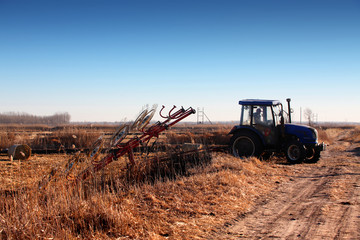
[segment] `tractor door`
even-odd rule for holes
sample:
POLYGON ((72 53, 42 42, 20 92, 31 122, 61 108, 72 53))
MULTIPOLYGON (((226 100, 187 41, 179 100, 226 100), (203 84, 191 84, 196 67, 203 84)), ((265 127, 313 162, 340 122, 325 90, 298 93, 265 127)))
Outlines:
POLYGON ((267 146, 276 146, 278 142, 279 136, 279 135, 278 131, 275 125, 274 113, 272 107, 273 106, 253 106, 253 119, 252 121, 253 127, 257 129, 263 135, 265 142, 267 146))

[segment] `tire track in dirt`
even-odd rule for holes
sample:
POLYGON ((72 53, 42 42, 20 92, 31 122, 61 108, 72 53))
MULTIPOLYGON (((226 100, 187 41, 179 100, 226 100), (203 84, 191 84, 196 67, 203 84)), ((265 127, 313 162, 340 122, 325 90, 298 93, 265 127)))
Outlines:
POLYGON ((347 144, 348 148, 344 151, 337 151, 336 144, 323 153, 321 160, 316 164, 302 164, 290 166, 284 166, 296 172, 291 178, 290 181, 283 184, 271 194, 264 199, 260 199, 251 211, 237 219, 220 234, 213 239, 360 239, 360 186, 360 170, 359 157, 352 150, 357 146, 353 144, 347 144))

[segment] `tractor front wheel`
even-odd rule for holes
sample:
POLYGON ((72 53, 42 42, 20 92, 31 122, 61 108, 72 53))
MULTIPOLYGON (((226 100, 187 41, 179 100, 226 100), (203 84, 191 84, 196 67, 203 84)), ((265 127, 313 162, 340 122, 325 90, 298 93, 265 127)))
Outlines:
POLYGON ((306 160, 304 160, 308 163, 314 163, 318 162, 318 161, 320 158, 320 150, 312 148, 311 148, 307 150, 308 154, 307 152, 306 160))
POLYGON ((263 151, 263 147, 261 142, 258 137, 254 134, 249 132, 244 132, 242 133, 238 133, 232 136, 232 137, 230 141, 231 150, 234 156, 239 157, 249 157, 253 156, 258 157, 263 151))
POLYGON ((289 163, 293 164, 297 163, 301 163, 305 158, 306 152, 305 153, 305 148, 303 144, 297 140, 292 140, 287 144, 286 151, 286 157, 289 163))

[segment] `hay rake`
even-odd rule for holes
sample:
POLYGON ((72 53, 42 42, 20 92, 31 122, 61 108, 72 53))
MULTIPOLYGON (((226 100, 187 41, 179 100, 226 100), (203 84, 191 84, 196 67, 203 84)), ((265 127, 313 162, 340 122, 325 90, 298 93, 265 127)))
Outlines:
MULTIPOLYGON (((102 169, 112 162, 117 160, 124 155, 128 156, 129 163, 131 166, 135 165, 134 154, 134 149, 140 146, 147 145, 151 139, 159 137, 160 133, 189 116, 195 113, 194 109, 190 107, 185 110, 182 106, 179 110, 175 105, 171 108, 167 115, 162 114, 166 106, 162 106, 159 114, 164 120, 161 122, 159 121, 148 127, 148 126, 156 111, 156 106, 154 106, 149 110, 147 109, 143 110, 132 124, 128 124, 120 125, 112 136, 107 145, 105 139, 101 136, 95 141, 88 156, 84 156, 79 153, 73 155, 66 165, 62 175, 76 184, 102 169), (88 166, 77 174, 73 174, 74 170, 82 163, 88 166), (129 134, 135 132, 140 132, 140 135, 131 135, 129 134), (101 153, 105 153, 105 156, 99 160, 101 153)), ((52 179, 56 172, 57 171, 52 171, 48 178, 46 178, 46 182, 48 182, 52 179)), ((39 186, 42 187, 43 183, 39 186)))

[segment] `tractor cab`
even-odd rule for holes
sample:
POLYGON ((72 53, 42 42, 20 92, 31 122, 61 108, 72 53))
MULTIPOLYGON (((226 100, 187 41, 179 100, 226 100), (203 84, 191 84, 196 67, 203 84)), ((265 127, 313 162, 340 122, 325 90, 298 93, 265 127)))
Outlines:
POLYGON ((259 100, 248 99, 239 101, 239 104, 242 105, 240 121, 240 126, 244 127, 248 127, 256 131, 260 137, 261 135, 263 140, 265 145, 272 146, 274 147, 278 143, 280 135, 284 125, 283 107, 280 101, 274 100, 259 100))

